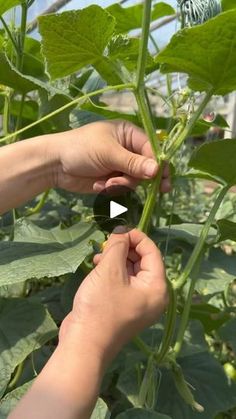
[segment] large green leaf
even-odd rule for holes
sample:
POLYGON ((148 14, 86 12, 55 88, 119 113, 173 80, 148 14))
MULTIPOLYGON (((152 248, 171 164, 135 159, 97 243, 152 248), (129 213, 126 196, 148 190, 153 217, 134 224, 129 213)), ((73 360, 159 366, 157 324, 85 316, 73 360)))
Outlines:
POLYGON ((236 223, 226 219, 222 219, 217 221, 217 225, 219 230, 220 238, 219 236, 219 241, 230 240, 235 241, 236 243, 236 223))
POLYGON ((231 319, 219 329, 219 334, 221 338, 232 346, 232 348, 236 356, 236 318, 233 318, 231 319))
POLYGON ((134 408, 136 409, 130 409, 116 416, 116 419, 171 419, 170 416, 167 416, 153 411, 149 411, 144 409, 134 408))
POLYGON ((33 382, 34 381, 30 381, 21 386, 17 387, 16 389, 9 393, 7 393, 1 401, 0 406, 0 419, 7 419, 10 413, 15 407, 19 401, 28 390, 32 384, 33 382))
POLYGON ((2 15, 8 10, 12 8, 17 6, 17 5, 21 4, 21 0, 0 0, 0 16, 2 15))
POLYGON ((215 178, 215 180, 221 183, 225 183, 229 185, 234 185, 236 182, 236 167, 235 163, 236 149, 236 140, 232 139, 228 139, 224 140, 214 141, 213 142, 204 144, 197 149, 193 154, 188 165, 194 169, 201 171, 204 177, 204 172, 205 173, 215 178))
MULTIPOLYGON (((143 4, 139 4, 132 6, 123 8, 120 4, 116 3, 107 8, 110 14, 114 16, 116 20, 116 33, 124 33, 134 29, 140 28, 142 24, 143 8, 143 4)), ((156 20, 160 18, 165 16, 174 14, 175 10, 169 5, 163 2, 159 2, 158 4, 154 5, 152 12, 152 20, 156 20)))
POLYGON ((222 0, 222 7, 223 11, 232 10, 230 9, 235 9, 236 7, 236 5, 235 0, 222 0))
POLYGON ((1 258, 0 263, 0 285, 6 285, 27 280, 27 279, 32 278, 53 277, 76 271, 77 267, 82 263, 86 256, 92 252, 92 240, 101 242, 104 236, 100 231, 96 231, 95 227, 89 223, 79 223, 67 229, 63 230, 58 227, 51 230, 45 230, 38 227, 26 220, 20 220, 16 225, 14 242, 1 242, 0 245, 1 258))
POLYGON ((236 89, 236 10, 232 10, 223 13, 203 24, 192 28, 188 28, 181 31, 174 35, 167 47, 158 55, 156 59, 158 63, 162 64, 162 70, 164 73, 177 72, 188 74, 190 87, 195 90, 206 91, 213 88, 215 94, 224 95, 233 91, 236 89))
POLYGON ((198 276, 198 280, 196 285, 196 289, 199 293, 203 295, 207 295, 216 293, 223 292, 228 285, 236 278, 236 256, 234 255, 230 256, 225 254, 221 249, 212 248, 209 254, 203 262, 198 276))
MULTIPOLYGON (((171 370, 161 369, 161 378, 157 401, 157 410, 162 413, 168 415, 173 419, 195 419, 199 418, 206 419, 213 419, 218 412, 224 411, 235 406, 236 402, 236 386, 228 382, 227 378, 220 364, 216 361, 214 357, 207 352, 202 352, 189 356, 183 357, 178 360, 183 370, 186 381, 192 386, 195 399, 206 408, 204 412, 200 414, 192 410, 183 400, 179 395, 176 389, 171 370)), ((137 370, 133 369, 122 372, 119 378, 117 385, 118 389, 129 399, 131 403, 136 404, 138 400, 139 388, 139 382, 137 370)))
POLYGON ((98 6, 93 5, 82 10, 70 11, 59 14, 53 14, 39 17, 39 30, 43 38, 42 49, 47 61, 47 69, 52 78, 62 77, 77 71, 86 65, 101 66, 101 60, 103 63, 103 53, 114 31, 115 24, 115 20, 109 13, 98 6))
POLYGON ((30 302, 24 299, 10 299, 0 298, 0 351, 1 355, 0 360, 0 394, 1 396, 4 392, 11 376, 17 365, 23 361, 30 353, 42 345, 57 334, 57 328, 54 322, 44 307, 40 304, 30 302))
POLYGON ((216 330, 217 329, 229 319, 229 314, 227 313, 222 313, 222 311, 218 308, 212 305, 204 303, 200 303, 202 304, 192 304, 190 314, 190 318, 192 319, 196 319, 200 320, 205 330, 205 332, 209 334, 212 330, 216 330))
POLYGON ((97 402, 91 417, 91 419, 109 419, 110 417, 110 413, 106 404, 100 397, 97 402))

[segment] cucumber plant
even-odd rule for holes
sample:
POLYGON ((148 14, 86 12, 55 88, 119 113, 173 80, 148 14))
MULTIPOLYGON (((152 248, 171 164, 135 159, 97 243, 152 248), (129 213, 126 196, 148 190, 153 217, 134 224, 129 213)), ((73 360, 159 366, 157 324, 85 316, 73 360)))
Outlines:
MULTIPOLYGON (((151 183, 142 185, 145 200, 138 228, 150 235, 163 252, 166 263, 170 303, 162 321, 145 331, 123 350, 106 375, 93 417, 112 418, 194 419, 235 418, 236 390, 233 374, 224 373, 236 367, 235 249, 236 233, 235 200, 230 188, 236 184, 236 139, 219 139, 206 142, 199 147, 194 146, 195 135, 205 135, 213 126, 231 131, 225 120, 219 114, 209 123, 203 118, 205 109, 213 109, 214 98, 228 95, 236 90, 236 7, 233 0, 176 0, 176 10, 166 3, 147 0, 142 4, 126 7, 116 3, 105 9, 95 5, 83 9, 39 17, 40 43, 27 34, 27 13, 33 2, 28 0, 0 1, 1 28, 0 37, 0 112, 2 116, 1 145, 33 136, 73 128, 95 120, 120 118, 129 120, 145 128, 159 167, 158 175, 151 183), (152 22, 166 17, 177 20, 179 29, 162 51, 152 35, 152 22), (135 96, 137 113, 122 113, 105 105, 108 95, 115 92, 135 96), (170 164, 174 191, 166 198, 159 191, 161 176, 166 161, 170 164), (20 5, 21 15, 20 28, 5 19, 5 12, 20 5), (164 117, 153 110, 151 95, 159 98, 167 109, 164 117), (217 185, 209 200, 200 189, 209 179, 217 185), (141 29, 134 37, 129 31, 141 29), (160 81, 165 82, 164 94, 160 81), (198 212, 199 200, 203 203, 198 212)), ((48 358, 55 345, 57 327, 70 309, 74 293, 91 267, 89 260, 95 246, 104 242, 104 234, 92 223, 86 221, 90 215, 88 197, 78 197, 59 191, 47 191, 26 207, 19 208, 1 218, 0 310, 1 332, 0 344, 4 355, 0 361, 1 394, 0 417, 4 418, 29 386, 48 358), (10 317, 14 326, 7 326, 10 317)))

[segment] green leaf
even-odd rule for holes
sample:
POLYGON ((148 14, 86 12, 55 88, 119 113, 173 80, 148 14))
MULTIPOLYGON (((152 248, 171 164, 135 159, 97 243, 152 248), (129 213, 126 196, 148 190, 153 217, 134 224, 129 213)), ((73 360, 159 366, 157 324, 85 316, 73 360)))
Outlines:
POLYGON ((41 346, 57 334, 57 328, 54 322, 44 307, 40 304, 30 302, 25 299, 14 298, 10 299, 0 298, 0 351, 1 355, 0 362, 0 396, 4 393, 9 380, 17 365, 21 363, 30 353, 41 346))
POLYGON ((236 259, 234 255, 230 256, 226 255, 221 249, 217 248, 212 248, 209 254, 203 262, 198 277, 199 278, 196 284, 196 289, 199 293, 203 295, 207 295, 216 293, 223 292, 228 285, 236 278, 236 265, 235 261, 236 259))
POLYGON ((0 264, 0 285, 6 285, 23 281, 32 278, 54 277, 69 273, 75 272, 86 256, 92 252, 92 241, 103 242, 104 236, 100 231, 96 231, 95 227, 89 223, 81 223, 74 225, 68 229, 62 230, 58 227, 51 230, 45 230, 38 227, 26 220, 20 220, 16 223, 15 230, 15 238, 14 242, 0 242, 1 259, 0 264))
POLYGON ((21 0, 0 0, 0 16, 2 15, 8 10, 15 7, 20 4, 21 4, 21 0))
POLYGON ((65 13, 47 15, 39 17, 39 30, 42 37, 42 50, 47 62, 47 70, 53 79, 65 76, 71 74, 88 65, 93 65, 95 68, 103 63, 103 55, 105 48, 110 40, 114 30, 115 24, 115 20, 109 13, 98 6, 93 5, 82 10, 63 12, 65 13))
POLYGON ((236 147, 236 140, 232 139, 228 139, 224 140, 220 140, 209 143, 206 143, 201 146, 193 153, 191 158, 189 162, 189 166, 197 171, 201 171, 204 177, 204 173, 213 177, 217 182, 221 183, 225 183, 229 185, 234 185, 236 182, 236 167, 235 163, 236 147))
POLYGON ((136 409, 130 409, 116 416, 116 419, 171 419, 170 416, 167 416, 153 411, 149 411, 144 409, 134 408, 136 409))
MULTIPOLYGON (((162 241, 166 241, 167 236, 169 240, 177 240, 184 241, 192 245, 195 245, 199 237, 203 227, 201 224, 183 223, 175 225, 173 223, 170 228, 168 226, 157 229, 153 236, 154 240, 158 242, 162 241)), ((207 243, 212 241, 216 239, 217 235, 217 230, 211 226, 207 239, 207 243)))
MULTIPOLYGON (((130 31, 134 29, 141 28, 142 24, 143 8, 143 4, 138 4, 133 6, 127 7, 123 7, 117 3, 110 6, 106 9, 109 13, 115 17, 116 21, 116 29, 115 27, 117 33, 125 33, 130 31)), ((175 10, 169 5, 163 2, 161 2, 153 6, 152 15, 152 20, 156 20, 165 16, 174 14, 175 10)))
POLYGON ((106 404, 100 397, 97 402, 94 410, 92 414, 91 419, 109 419, 110 417, 110 413, 106 404))
POLYGON ((185 73, 189 75, 189 84, 192 89, 198 91, 207 91, 213 88, 214 94, 224 95, 233 91, 236 89, 236 10, 232 10, 221 14, 205 23, 196 27, 184 29, 173 36, 170 42, 167 46, 156 58, 157 62, 162 64, 162 73, 176 72, 185 73))
POLYGON ((222 340, 226 342, 232 346, 232 348, 236 356, 236 318, 233 318, 230 320, 219 329, 219 334, 222 340))
POLYGON ((33 380, 29 382, 28 382, 23 385, 19 387, 18 387, 11 392, 7 393, 1 401, 0 406, 0 419, 7 419, 7 418, 10 413, 16 406, 25 393, 26 393, 31 386, 33 382, 33 380))
POLYGON ((222 313, 220 309, 214 306, 209 304, 202 303, 200 304, 194 304, 191 306, 190 317, 191 319, 195 319, 199 320, 202 324, 206 333, 208 334, 214 330, 216 330, 229 319, 229 314, 227 313, 222 313))
MULTIPOLYGON (((178 361, 183 370, 186 381, 192 386, 195 399, 206 408, 204 412, 200 414, 192 410, 183 400, 179 395, 176 389, 171 371, 164 368, 161 371, 161 379, 160 386, 158 390, 157 408, 158 412, 168 415, 173 419, 195 419, 199 418, 206 419, 213 419, 218 412, 225 411, 235 406, 236 402, 236 385, 229 383, 221 365, 216 361, 214 357, 207 352, 202 352, 192 355, 179 358, 178 361)), ((118 380, 117 386, 120 391, 134 404, 138 402, 139 386, 139 382, 137 370, 133 369, 122 372, 118 380)))
POLYGON ((225 11, 229 10, 234 9, 236 8, 236 5, 235 0, 222 0, 222 10, 225 11))
POLYGON ((217 221, 217 224, 219 231, 220 234, 219 241, 229 240, 236 241, 236 223, 226 219, 222 219, 222 220, 217 221))

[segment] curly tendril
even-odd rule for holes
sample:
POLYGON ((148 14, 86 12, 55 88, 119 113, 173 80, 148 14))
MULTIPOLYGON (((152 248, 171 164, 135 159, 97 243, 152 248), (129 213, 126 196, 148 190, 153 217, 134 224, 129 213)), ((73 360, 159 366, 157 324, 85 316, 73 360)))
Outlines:
POLYGON ((177 0, 178 5, 180 9, 181 18, 182 22, 182 27, 191 26, 201 24, 215 16, 221 12, 221 0, 177 0))

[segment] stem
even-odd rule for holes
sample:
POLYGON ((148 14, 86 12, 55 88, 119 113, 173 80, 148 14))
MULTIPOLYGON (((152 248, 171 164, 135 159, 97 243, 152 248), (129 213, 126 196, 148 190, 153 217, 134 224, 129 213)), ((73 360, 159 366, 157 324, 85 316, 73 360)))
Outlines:
POLYGON ((84 94, 84 95, 77 98, 63 106, 48 114, 36 121, 5 137, 1 139, 0 138, 0 143, 6 142, 15 136, 27 131, 28 130, 49 119, 69 108, 75 105, 77 105, 87 99, 94 96, 105 93, 109 91, 115 90, 120 91, 118 90, 131 89, 135 86, 131 83, 126 83, 128 84, 124 84, 113 86, 108 86, 104 88, 88 93, 84 94))
POLYGON ((7 92, 5 95, 4 103, 3 118, 3 130, 4 136, 7 136, 9 131, 8 132, 9 128, 9 96, 7 92))
POLYGON ((206 222, 201 231, 201 233, 196 244, 192 253, 186 265, 182 274, 178 279, 173 281, 173 286, 176 290, 180 288, 185 284, 195 265, 199 257, 204 245, 208 235, 211 226, 213 222, 218 209, 226 194, 228 192, 229 186, 223 187, 220 192, 211 210, 206 222))
POLYGON ((201 262, 203 253, 203 247, 202 250, 200 254, 199 255, 198 260, 196 260, 194 267, 194 273, 192 278, 190 287, 188 293, 181 319, 181 320, 175 344, 173 349, 175 354, 175 356, 177 356, 181 350, 184 339, 185 330, 186 330, 188 323, 189 319, 189 315, 192 303, 192 299, 195 289, 195 285, 196 283, 201 262))
POLYGON ((155 128, 152 122, 152 116, 150 112, 150 110, 147 104, 145 95, 145 91, 143 87, 142 87, 135 91, 135 95, 139 111, 141 118, 142 123, 150 141, 154 155, 158 161, 158 157, 161 153, 161 149, 159 145, 157 137, 155 128))
POLYGON ((151 219, 152 214, 155 207, 156 199, 157 194, 160 188, 160 183, 162 178, 162 174, 164 165, 164 161, 161 161, 157 176, 156 177, 152 182, 150 185, 150 189, 148 193, 147 199, 144 206, 141 218, 139 222, 138 227, 143 232, 147 233, 150 225, 151 219))
POLYGON ((159 365, 165 358, 165 357, 169 350, 173 336, 174 331, 175 327, 176 312, 177 308, 177 294, 172 285, 171 281, 168 281, 169 299, 170 297, 165 325, 164 332, 161 345, 160 346, 159 350, 156 356, 156 360, 159 365))
POLYGON ((198 120, 199 119, 214 93, 213 88, 206 93, 206 94, 203 100, 196 111, 193 115, 189 122, 185 127, 183 131, 180 134, 177 139, 173 144, 169 151, 167 153, 165 157, 166 160, 169 161, 184 141, 191 133, 195 125, 198 120))
POLYGON ((135 337, 134 337, 132 341, 139 350, 140 348, 141 352, 143 352, 147 357, 151 357, 149 356, 154 354, 153 353, 149 347, 150 346, 146 345, 144 341, 138 336, 137 336, 135 337))
POLYGON ((31 215, 38 213, 43 207, 44 206, 50 191, 50 189, 46 191, 45 191, 42 196, 40 200, 36 206, 32 208, 28 208, 30 209, 28 210, 26 215, 28 216, 31 215))
POLYGON ((20 37, 20 48, 18 49, 17 56, 17 68, 21 73, 23 68, 24 54, 24 48, 26 32, 27 18, 28 7, 26 2, 25 1, 21 3, 21 18, 20 37))
POLYGON ((17 366, 16 371, 16 372, 13 378, 10 382, 8 386, 8 390, 13 390, 16 385, 18 381, 22 374, 24 367, 24 361, 22 362, 17 366))
MULTIPOLYGON (((17 117, 15 128, 15 130, 16 132, 20 130, 22 123, 22 116, 25 103, 25 94, 22 94, 20 104, 20 108, 19 113, 17 117)), ((17 136, 16 134, 12 141, 13 142, 17 141, 17 136)))
POLYGON ((148 48, 148 42, 150 29, 151 15, 152 4, 152 0, 146 0, 144 3, 143 15, 142 24, 142 35, 141 37, 139 53, 137 67, 137 90, 139 90, 139 88, 144 86, 145 71, 147 58, 148 48))
POLYGON ((15 49, 16 55, 18 52, 18 46, 15 39, 14 38, 7 24, 2 16, 0 16, 0 21, 1 21, 4 28, 5 29, 8 36, 12 44, 14 49, 15 49))

